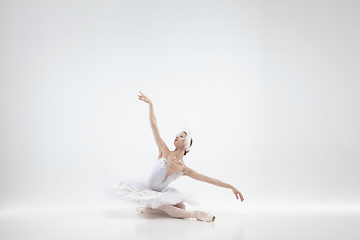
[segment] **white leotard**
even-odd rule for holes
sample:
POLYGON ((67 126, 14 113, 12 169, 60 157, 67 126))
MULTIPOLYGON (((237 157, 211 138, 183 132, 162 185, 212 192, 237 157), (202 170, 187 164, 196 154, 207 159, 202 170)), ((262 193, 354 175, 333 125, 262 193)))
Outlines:
POLYGON ((167 175, 168 165, 167 160, 164 158, 160 158, 156 163, 147 181, 148 186, 152 189, 156 191, 161 191, 167 187, 170 183, 174 181, 178 178, 184 174, 180 171, 176 172, 170 175, 165 179, 166 173, 167 175))

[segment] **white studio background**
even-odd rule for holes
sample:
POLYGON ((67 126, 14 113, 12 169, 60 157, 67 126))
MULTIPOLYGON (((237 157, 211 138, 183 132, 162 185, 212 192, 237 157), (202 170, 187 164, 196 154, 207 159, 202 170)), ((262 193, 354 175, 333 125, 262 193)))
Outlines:
MULTIPOLYGON (((172 151, 174 136, 185 126, 193 130, 194 143, 190 153, 184 157, 185 163, 199 172, 232 184, 240 190, 248 203, 327 203, 346 204, 359 202, 360 116, 359 102, 360 26, 359 3, 355 1, 323 1, 0 1, 0 111, 0 209, 17 208, 108 205, 110 201, 102 194, 106 184, 125 178, 147 177, 157 157, 157 149, 149 125, 147 104, 137 99, 139 89, 152 99, 161 135, 172 151)), ((213 186, 183 177, 172 185, 192 194, 203 203, 229 204, 237 202, 231 191, 213 186)))

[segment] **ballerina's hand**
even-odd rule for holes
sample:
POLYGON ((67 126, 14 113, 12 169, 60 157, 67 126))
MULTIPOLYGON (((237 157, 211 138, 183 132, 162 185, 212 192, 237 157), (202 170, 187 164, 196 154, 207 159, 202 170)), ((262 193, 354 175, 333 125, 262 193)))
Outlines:
POLYGON ((139 91, 141 95, 138 95, 139 99, 140 100, 141 100, 149 104, 152 104, 151 100, 140 91, 139 91))
POLYGON ((244 199, 241 193, 241 192, 234 187, 233 189, 232 187, 233 192, 238 200, 239 198, 240 196, 240 199, 243 203, 244 199))

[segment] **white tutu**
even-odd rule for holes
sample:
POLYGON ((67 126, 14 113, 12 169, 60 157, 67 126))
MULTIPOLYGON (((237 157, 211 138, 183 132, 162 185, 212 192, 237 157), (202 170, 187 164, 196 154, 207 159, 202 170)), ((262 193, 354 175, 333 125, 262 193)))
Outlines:
POLYGON ((151 208, 157 208, 163 205, 167 205, 169 204, 174 205, 182 202, 186 202, 192 205, 200 205, 197 201, 193 199, 191 195, 180 191, 168 185, 182 175, 182 172, 178 172, 171 175, 166 179, 164 179, 167 171, 167 160, 164 158, 158 160, 148 180, 138 179, 122 181, 111 185, 108 187, 107 192, 110 197, 121 200, 127 203, 132 203, 151 208))
POLYGON ((113 185, 108 188, 108 193, 111 198, 122 200, 126 203, 132 203, 151 208, 157 208, 163 205, 169 204, 173 205, 177 204, 181 202, 186 202, 192 205, 200 205, 196 200, 192 199, 192 195, 184 193, 172 187, 167 187, 162 191, 156 191, 152 189, 145 184, 143 180, 132 180, 130 181, 125 181, 117 183, 113 185))

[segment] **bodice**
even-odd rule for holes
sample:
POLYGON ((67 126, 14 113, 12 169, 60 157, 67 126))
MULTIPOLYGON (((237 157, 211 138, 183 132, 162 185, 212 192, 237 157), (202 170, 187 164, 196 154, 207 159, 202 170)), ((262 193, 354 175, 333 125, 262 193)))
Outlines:
POLYGON ((157 191, 161 191, 165 189, 169 184, 184 174, 180 171, 174 173, 170 175, 165 179, 166 173, 167 175, 168 165, 167 160, 164 158, 160 158, 156 163, 148 179, 148 186, 154 190, 157 191))

